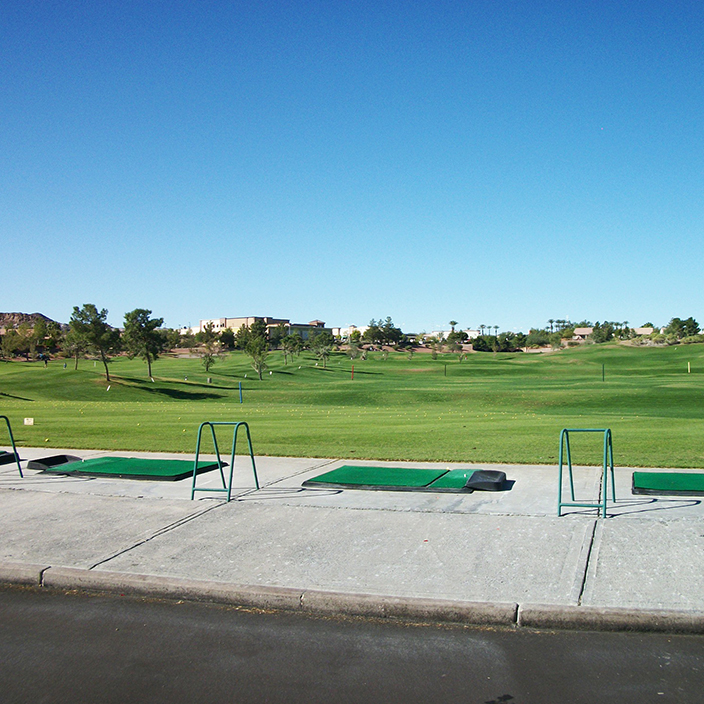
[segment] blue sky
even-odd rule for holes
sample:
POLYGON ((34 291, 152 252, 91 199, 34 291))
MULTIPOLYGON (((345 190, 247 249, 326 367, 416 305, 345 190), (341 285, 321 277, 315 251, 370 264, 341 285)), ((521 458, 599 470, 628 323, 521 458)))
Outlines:
POLYGON ((2 246, 1 311, 41 312, 65 323, 75 305, 91 302, 110 311, 109 321, 120 326, 125 311, 147 307, 173 327, 212 317, 265 315, 344 326, 389 316, 407 332, 482 324, 524 330, 556 318, 665 323, 674 316, 704 319, 702 261, 704 210, 704 5, 700 2, 502 1, 308 2, 291 0, 238 2, 129 1, 61 2, 25 0, 0 4, 0 233, 2 246))

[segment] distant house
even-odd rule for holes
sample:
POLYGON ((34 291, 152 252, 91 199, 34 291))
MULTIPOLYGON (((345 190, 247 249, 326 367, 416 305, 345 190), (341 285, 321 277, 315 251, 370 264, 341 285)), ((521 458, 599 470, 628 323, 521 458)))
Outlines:
POLYGON ((634 328, 634 333, 638 336, 647 336, 653 334, 655 328, 651 327, 641 327, 639 328, 634 328))
POLYGON ((593 327, 582 327, 580 328, 575 328, 574 330, 573 339, 578 340, 585 340, 591 335, 593 331, 593 327))

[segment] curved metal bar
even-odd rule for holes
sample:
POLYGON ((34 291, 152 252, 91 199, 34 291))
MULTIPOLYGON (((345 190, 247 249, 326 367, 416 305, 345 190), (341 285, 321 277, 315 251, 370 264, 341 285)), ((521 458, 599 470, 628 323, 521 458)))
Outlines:
POLYGON ((250 431, 247 423, 242 421, 236 422, 214 421, 205 421, 199 426, 194 465, 191 497, 192 501, 196 491, 207 492, 223 492, 227 494, 227 501, 231 501, 231 492, 236 460, 236 454, 237 440, 240 427, 243 426, 246 433, 249 453, 251 460, 256 489, 260 489, 256 468, 250 431), (222 482, 223 488, 196 488, 196 481, 198 462, 200 451, 202 432, 207 425, 210 429, 222 482), (230 464, 229 481, 226 482, 223 470, 223 463, 221 459, 214 426, 233 426, 233 435, 230 464))
POLYGON ((8 417, 0 414, 0 418, 4 419, 6 423, 9 434, 12 447, 18 470, 21 478, 23 478, 23 473, 21 468, 19 454, 18 454, 13 435, 11 428, 10 422, 8 417))
POLYGON ((607 513, 608 493, 608 471, 611 470, 611 485, 612 501, 616 501, 615 479, 612 436, 611 429, 591 429, 575 428, 569 429, 565 428, 561 431, 560 438, 559 465, 558 508, 558 517, 562 515, 562 507, 567 506, 593 508, 599 509, 601 515, 605 518, 607 513), (569 439, 569 433, 604 433, 603 460, 602 466, 603 472, 598 503, 576 502, 569 439), (562 501, 563 483, 563 465, 565 458, 565 448, 570 482, 571 496, 571 502, 562 501))

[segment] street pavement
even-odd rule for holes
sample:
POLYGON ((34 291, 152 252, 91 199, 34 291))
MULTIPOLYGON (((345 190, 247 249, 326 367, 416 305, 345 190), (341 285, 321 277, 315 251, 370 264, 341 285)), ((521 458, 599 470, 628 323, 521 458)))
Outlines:
MULTIPOLYGON (((21 448, 23 479, 13 463, 0 466, 0 582, 206 600, 310 611, 540 627, 704 632, 704 507, 700 497, 637 496, 631 493, 632 469, 616 468, 616 502, 608 504, 608 518, 599 518, 594 509, 566 508, 558 518, 558 467, 478 464, 475 468, 502 469, 512 483, 509 491, 450 494, 303 488, 301 482, 351 461, 308 458, 256 457, 260 489, 255 488, 249 457, 237 457, 232 501, 226 502, 221 493, 198 492, 191 501, 191 478, 175 482, 61 476, 25 469, 27 460, 66 453, 82 457, 123 456, 193 459, 193 455, 184 455, 21 448)), ((574 467, 577 499, 596 502, 601 490, 601 467, 574 467)), ((357 464, 453 468, 473 468, 467 464, 353 462, 357 464)), ((198 488, 220 487, 218 471, 198 476, 198 488)))
POLYGON ((687 634, 562 631, 482 627, 455 624, 429 625, 377 619, 322 617, 282 611, 263 612, 217 604, 66 593, 50 590, 0 587, 0 689, 3 704, 87 702, 98 704, 141 702, 172 704, 285 702, 289 704, 367 704, 374 702, 492 704, 701 704, 704 681, 704 636, 687 634))

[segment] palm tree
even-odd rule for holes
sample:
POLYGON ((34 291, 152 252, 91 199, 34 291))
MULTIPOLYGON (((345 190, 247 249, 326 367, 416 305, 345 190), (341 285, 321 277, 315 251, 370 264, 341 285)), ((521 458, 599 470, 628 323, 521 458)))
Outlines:
POLYGON ((483 324, 482 323, 479 327, 481 332, 482 337, 484 334, 484 330, 487 326, 483 324))
POLYGON ((494 331, 494 335, 496 336, 499 328, 498 324, 493 326, 494 331))
POLYGON ((549 319, 548 321, 550 325, 550 332, 553 332, 553 323, 556 321, 553 319, 549 319))
POLYGON ((454 333, 455 331, 455 326, 459 323, 456 321, 452 320, 448 322, 451 326, 451 332, 454 333))

